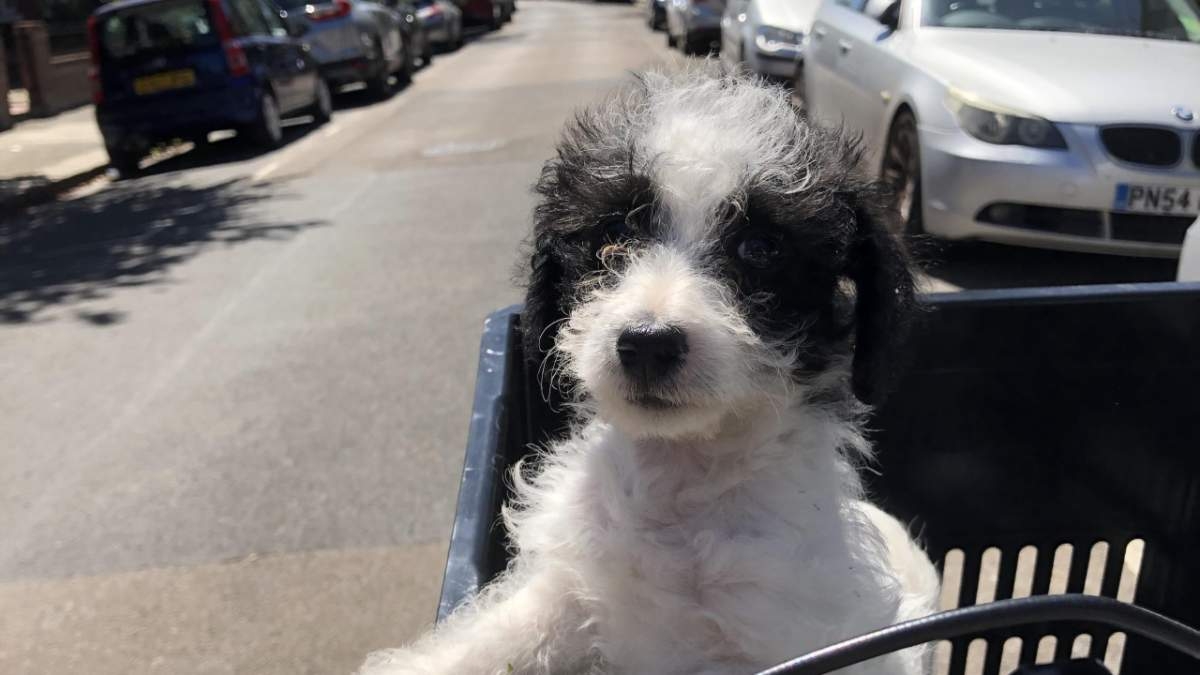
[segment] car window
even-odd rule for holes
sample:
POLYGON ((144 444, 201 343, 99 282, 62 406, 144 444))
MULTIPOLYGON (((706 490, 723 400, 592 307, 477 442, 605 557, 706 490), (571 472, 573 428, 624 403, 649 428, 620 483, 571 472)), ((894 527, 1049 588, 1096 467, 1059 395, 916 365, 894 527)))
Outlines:
POLYGON ((270 1, 258 0, 257 3, 267 25, 270 33, 276 37, 285 37, 289 34, 287 25, 284 20, 280 15, 280 8, 270 1))
POLYGON ((1195 42, 1200 44, 1200 7, 1197 0, 927 0, 921 21, 926 25, 948 27, 1052 31, 1109 34, 1195 42))
POLYGON ((234 31, 238 36, 259 35, 271 35, 271 30, 259 7, 257 0, 227 0, 227 4, 230 10, 230 21, 234 31))
POLYGON ((107 57, 119 59, 143 53, 195 48, 199 46, 215 45, 218 41, 206 4, 203 0, 171 0, 165 2, 135 6, 109 14, 102 18, 99 33, 104 53, 107 57))
POLYGON ((846 7, 857 12, 861 12, 867 0, 835 0, 836 4, 846 7))

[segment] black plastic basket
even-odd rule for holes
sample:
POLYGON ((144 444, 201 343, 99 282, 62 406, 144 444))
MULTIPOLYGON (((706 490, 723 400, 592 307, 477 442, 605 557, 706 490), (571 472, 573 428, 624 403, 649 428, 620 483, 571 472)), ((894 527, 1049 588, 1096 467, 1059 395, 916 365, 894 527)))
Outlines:
MULTIPOLYGON (((919 531, 933 559, 943 566, 949 557, 960 561, 958 614, 837 646, 786 672, 824 672, 907 644, 951 638, 950 675, 963 674, 971 640, 986 640, 983 675, 998 675, 1004 641, 1019 637, 1021 664, 1032 664, 1040 638, 1056 637, 1055 661, 1067 661, 1077 635, 1091 635, 1090 658, 1101 658, 1115 629, 1128 633, 1121 671, 1135 675, 1194 675, 1200 672, 1200 633, 1094 598, 1048 597, 1054 554, 1064 543, 1072 548, 1064 591, 1081 594, 1086 580, 1099 578, 1099 596, 1116 599, 1127 545, 1143 546, 1135 604, 1192 626, 1200 624, 1200 284, 1164 283, 960 292, 923 297, 929 309, 915 331, 912 366, 873 421, 880 471, 867 477, 874 500, 919 531), (1011 597, 1019 558, 1033 557, 1031 600, 992 603, 975 608, 985 554, 998 561, 994 599, 1011 597)), ((541 398, 535 376, 521 354, 518 306, 491 314, 485 325, 466 460, 439 609, 439 620, 507 565, 504 534, 496 516, 505 494, 504 473, 530 446, 561 432, 564 419, 541 398)))

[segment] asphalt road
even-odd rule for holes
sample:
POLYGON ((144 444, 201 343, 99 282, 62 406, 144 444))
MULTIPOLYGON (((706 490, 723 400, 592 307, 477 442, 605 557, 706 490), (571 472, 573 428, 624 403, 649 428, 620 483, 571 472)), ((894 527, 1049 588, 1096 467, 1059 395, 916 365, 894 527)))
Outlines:
MULTIPOLYGON (((244 151, 234 138, 166 159, 137 179, 97 185, 0 225, 0 673, 347 673, 370 649, 398 644, 432 621, 461 463, 482 316, 520 298, 511 281, 533 201, 528 189, 570 110, 616 84, 626 71, 668 59, 663 37, 646 29, 639 9, 625 5, 526 1, 512 24, 436 61, 412 86, 384 104, 346 95, 333 123, 312 132, 297 126, 284 149, 263 155, 244 151)), ((972 246, 946 249, 935 272, 944 287, 1166 278, 1171 268, 1161 263, 972 246)))

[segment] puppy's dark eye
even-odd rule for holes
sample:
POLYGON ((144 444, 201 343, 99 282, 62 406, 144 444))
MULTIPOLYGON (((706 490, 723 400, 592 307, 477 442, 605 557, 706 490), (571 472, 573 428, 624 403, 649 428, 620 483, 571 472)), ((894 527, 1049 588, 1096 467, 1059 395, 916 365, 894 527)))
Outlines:
POLYGON ((602 217, 598 224, 604 240, 611 243, 615 243, 629 236, 630 230, 626 215, 621 213, 614 213, 602 217))
POLYGON ((757 269, 768 269, 776 264, 780 257, 781 250, 779 242, 774 238, 762 233, 751 232, 742 238, 737 245, 736 250, 737 257, 747 266, 757 269))

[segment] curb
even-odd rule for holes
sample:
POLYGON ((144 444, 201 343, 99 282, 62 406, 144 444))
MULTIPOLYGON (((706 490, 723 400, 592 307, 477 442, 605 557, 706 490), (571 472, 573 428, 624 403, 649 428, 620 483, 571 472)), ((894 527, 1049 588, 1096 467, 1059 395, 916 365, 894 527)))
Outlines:
POLYGON ((64 176, 52 178, 43 183, 33 185, 15 194, 6 196, 0 195, 0 218, 9 217, 27 208, 51 201, 64 192, 79 186, 104 174, 108 167, 108 161, 92 165, 77 170, 64 176))

